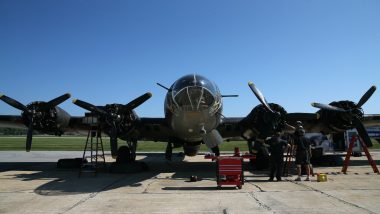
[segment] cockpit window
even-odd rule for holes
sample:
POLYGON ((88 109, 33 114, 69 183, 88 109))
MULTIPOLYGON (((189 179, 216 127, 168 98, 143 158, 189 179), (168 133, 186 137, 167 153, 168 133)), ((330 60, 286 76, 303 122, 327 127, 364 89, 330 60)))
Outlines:
POLYGON ((174 83, 171 88, 171 92, 173 104, 175 105, 173 109, 177 108, 181 108, 187 110, 198 111, 206 109, 210 109, 212 112, 216 110, 220 107, 220 93, 218 89, 214 83, 203 77, 198 75, 188 75, 181 78, 174 83))
POLYGON ((198 75, 187 75, 179 79, 173 84, 171 88, 174 96, 178 91, 186 87, 195 86, 207 88, 212 94, 216 94, 219 92, 215 84, 206 78, 202 76, 198 75))

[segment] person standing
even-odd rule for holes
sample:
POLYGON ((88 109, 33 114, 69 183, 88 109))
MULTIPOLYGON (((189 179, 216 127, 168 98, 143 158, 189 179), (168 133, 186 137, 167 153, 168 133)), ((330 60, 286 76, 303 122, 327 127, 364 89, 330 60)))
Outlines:
POLYGON ((281 139, 280 134, 281 133, 277 133, 270 139, 269 143, 270 145, 269 149, 271 154, 270 157, 270 170, 269 181, 273 181, 275 175, 276 173, 276 177, 277 181, 281 181, 282 179, 281 178, 283 169, 283 165, 284 161, 283 162, 284 153, 285 149, 290 145, 286 141, 281 139))
POLYGON ((306 171, 307 179, 306 177, 305 181, 310 181, 310 168, 311 148, 311 144, 309 139, 305 137, 305 131, 301 125, 294 136, 294 142, 296 154, 295 155, 295 161, 297 168, 297 175, 298 175, 295 181, 301 181, 302 166, 304 166, 306 171))

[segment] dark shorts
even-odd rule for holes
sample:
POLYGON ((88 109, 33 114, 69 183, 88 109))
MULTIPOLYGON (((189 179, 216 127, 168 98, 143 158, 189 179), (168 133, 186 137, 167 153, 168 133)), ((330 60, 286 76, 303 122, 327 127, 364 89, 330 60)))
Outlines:
POLYGON ((310 164, 310 158, 309 154, 305 151, 299 151, 296 153, 296 157, 295 164, 298 165, 303 165, 310 164))

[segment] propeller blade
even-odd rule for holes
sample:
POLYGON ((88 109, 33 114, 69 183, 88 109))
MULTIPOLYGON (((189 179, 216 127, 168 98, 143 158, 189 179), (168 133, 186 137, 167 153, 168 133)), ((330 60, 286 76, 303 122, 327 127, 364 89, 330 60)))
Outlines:
POLYGON ((33 129, 33 119, 31 116, 30 121, 27 133, 26 144, 26 152, 30 152, 32 143, 33 129))
POLYGON ((367 146, 368 147, 372 147, 373 145, 367 132, 364 126, 360 120, 356 117, 353 117, 353 121, 357 130, 359 135, 364 142, 367 146))
POLYGON ((311 103, 312 106, 318 108, 325 110, 335 111, 344 112, 348 112, 344 109, 333 106, 325 104, 317 103, 311 103))
POLYGON ((250 88, 257 98, 261 103, 261 104, 265 106, 266 109, 271 112, 274 113, 274 112, 269 106, 265 98, 261 92, 260 92, 258 88, 257 89, 253 82, 249 82, 248 84, 250 88))
POLYGON ((103 115, 107 115, 107 112, 91 104, 84 101, 78 100, 79 99, 74 99, 72 102, 76 105, 91 112, 97 113, 103 115))
POLYGON ((52 108, 53 107, 57 106, 65 101, 71 97, 71 94, 67 93, 63 95, 51 100, 52 101, 50 101, 46 103, 45 104, 45 108, 48 109, 52 108))
POLYGON ((361 98, 357 105, 358 109, 359 108, 366 103, 376 90, 376 86, 372 86, 361 98))
POLYGON ((113 158, 116 158, 117 157, 118 147, 117 130, 116 126, 112 126, 111 130, 110 131, 110 140, 111 154, 113 158))
POLYGON ((0 99, 2 100, 9 105, 15 108, 25 112, 29 112, 26 106, 17 101, 16 100, 9 97, 5 95, 0 95, 0 99))
POLYGON ((148 92, 135 99, 130 102, 123 107, 123 111, 130 111, 137 107, 146 101, 150 98, 152 97, 152 93, 148 92))

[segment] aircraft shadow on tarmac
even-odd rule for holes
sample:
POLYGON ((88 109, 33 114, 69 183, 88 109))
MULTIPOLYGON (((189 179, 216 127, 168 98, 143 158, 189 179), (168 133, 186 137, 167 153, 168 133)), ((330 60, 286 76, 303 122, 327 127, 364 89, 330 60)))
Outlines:
MULTIPOLYGON (((218 190, 218 187, 215 185, 214 187, 210 186, 211 187, 166 187, 162 188, 162 190, 173 191, 203 191, 218 190)), ((235 187, 230 187, 232 186, 225 187, 224 185, 223 190, 232 190, 237 188, 235 187)))
MULTIPOLYGON (((183 180, 183 182, 189 182, 190 176, 195 175, 200 179, 205 180, 215 180, 216 165, 212 162, 188 162, 179 160, 175 160, 171 162, 150 160, 148 155, 148 158, 141 160, 147 163, 150 170, 136 173, 113 173, 99 172, 96 177, 88 173, 78 178, 78 169, 68 169, 62 170, 56 168, 56 162, 17 162, 10 163, 4 162, 0 163, 0 172, 11 171, 16 171, 15 174, 5 176, 25 181, 35 181, 48 180, 47 182, 35 188, 34 192, 40 195, 48 196, 63 195, 70 195, 86 193, 94 193, 106 191, 123 187, 138 187, 142 186, 141 182, 157 177, 161 173, 175 173, 171 176, 163 179, 172 179, 183 180)), ((245 177, 247 182, 267 182, 263 177, 268 177, 268 170, 258 171, 253 170, 253 175, 249 175, 245 177)), ((217 186, 203 187, 185 187, 189 185, 184 185, 184 187, 163 187, 162 190, 166 190, 170 191, 177 190, 214 190, 217 186)), ((352 156, 349 166, 369 166, 367 159, 356 160, 352 156)), ((377 160, 375 164, 380 165, 380 160, 377 160)), ((247 168, 247 164, 245 164, 246 170, 252 170, 247 168)))
MULTIPOLYGON (((215 171, 209 169, 216 166, 211 162, 190 162, 182 161, 181 158, 177 158, 171 162, 162 161, 163 157, 160 161, 151 160, 147 158, 140 161, 145 162, 150 166, 148 171, 133 173, 114 173, 100 172, 95 176, 89 173, 85 173, 80 177, 78 177, 79 169, 56 169, 56 162, 17 162, 10 163, 4 162, 0 163, 0 172, 9 172, 14 171, 13 174, 5 175, 9 178, 24 181, 47 181, 39 186, 35 187, 34 192, 37 194, 46 196, 69 195, 88 193, 96 193, 124 187, 141 187, 141 183, 149 179, 156 178, 161 173, 174 173, 173 176, 163 179, 180 179, 185 181, 189 179, 190 175, 195 172, 201 174, 204 179, 211 179, 215 177, 215 171)), ((30 183, 32 188, 35 183, 30 183)))
POLYGON ((102 172, 98 172, 96 176, 91 173, 83 173, 81 177, 78 177, 79 169, 67 169, 63 170, 55 168, 56 163, 52 162, 46 162, 44 163, 5 163, 6 168, 18 171, 22 171, 22 172, 7 176, 23 181, 41 181, 46 180, 47 182, 35 188, 34 191, 37 194, 47 196, 66 195, 70 195, 86 193, 93 193, 100 192, 127 186, 134 187, 141 186, 141 182, 156 176, 158 172, 151 171, 136 173, 129 173, 119 174, 102 172), (46 166, 43 170, 41 166, 46 166), (33 171, 32 174, 28 172, 33 171))

